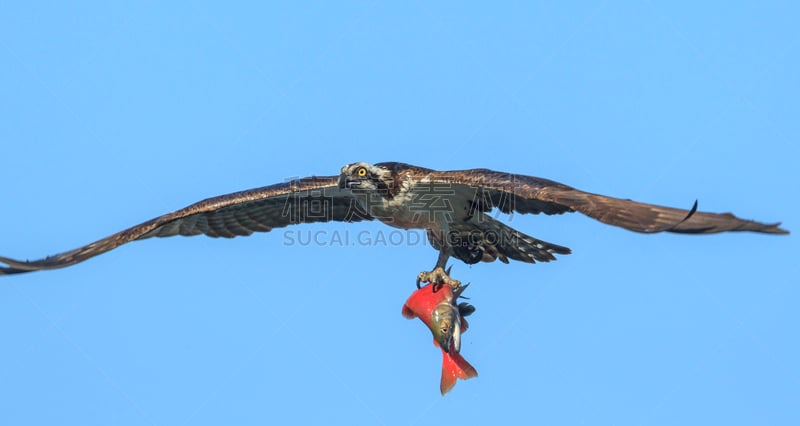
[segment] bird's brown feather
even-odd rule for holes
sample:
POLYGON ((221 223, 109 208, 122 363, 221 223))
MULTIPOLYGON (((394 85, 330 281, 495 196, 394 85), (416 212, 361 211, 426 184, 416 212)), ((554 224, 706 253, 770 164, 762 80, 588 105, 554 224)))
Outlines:
POLYGON ((0 256, 0 261, 8 266, 0 268, 0 276, 45 269, 52 269, 70 266, 111 250, 129 242, 154 237, 166 237, 178 235, 189 236, 204 234, 211 237, 230 237, 250 235, 254 232, 267 232, 273 229, 301 223, 336 221, 352 222, 373 219, 359 208, 351 194, 337 187, 337 176, 311 177, 229 194, 207 199, 124 230, 97 241, 75 249, 34 261, 21 261, 0 256))

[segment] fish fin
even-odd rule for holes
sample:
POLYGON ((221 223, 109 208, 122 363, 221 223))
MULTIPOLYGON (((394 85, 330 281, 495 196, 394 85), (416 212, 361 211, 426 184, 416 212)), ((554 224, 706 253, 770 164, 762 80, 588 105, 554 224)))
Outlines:
POLYGON ((402 310, 402 314, 405 318, 409 319, 413 319, 417 317, 417 315, 409 308, 407 304, 404 304, 402 310))
POLYGON ((459 313, 462 317, 465 317, 470 315, 474 313, 476 309, 474 306, 466 302, 462 302, 457 305, 459 313))
POLYGON ((471 378, 476 377, 478 374, 474 367, 467 362, 460 354, 452 350, 448 353, 442 350, 443 357, 442 368, 442 374, 440 384, 440 390, 442 395, 446 394, 455 386, 457 379, 465 380, 471 378))

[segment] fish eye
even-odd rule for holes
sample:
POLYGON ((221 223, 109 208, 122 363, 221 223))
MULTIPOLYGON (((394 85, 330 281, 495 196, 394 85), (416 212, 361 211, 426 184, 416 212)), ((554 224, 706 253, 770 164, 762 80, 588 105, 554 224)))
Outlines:
POLYGON ((357 176, 361 177, 365 177, 367 175, 367 171, 366 168, 362 167, 360 167, 356 172, 357 176))

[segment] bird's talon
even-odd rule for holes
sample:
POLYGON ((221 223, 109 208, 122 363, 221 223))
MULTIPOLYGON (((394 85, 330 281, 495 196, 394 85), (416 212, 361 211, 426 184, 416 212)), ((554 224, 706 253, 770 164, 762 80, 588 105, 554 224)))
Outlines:
POLYGON ((417 282, 418 289, 420 282, 425 282, 437 285, 434 289, 434 291, 438 290, 442 285, 446 284, 453 289, 458 289, 461 285, 460 281, 451 278, 449 275, 450 268, 446 271, 441 267, 436 267, 433 271, 427 272, 422 272, 418 275, 417 282))

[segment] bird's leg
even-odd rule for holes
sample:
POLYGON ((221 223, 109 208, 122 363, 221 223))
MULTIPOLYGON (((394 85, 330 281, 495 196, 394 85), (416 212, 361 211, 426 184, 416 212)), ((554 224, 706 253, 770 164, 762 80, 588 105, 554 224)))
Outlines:
POLYGON ((447 251, 447 247, 443 246, 440 250, 440 253, 435 268, 429 272, 421 272, 418 276, 416 282, 417 287, 420 288, 420 282, 428 282, 436 285, 440 285, 446 284, 455 289, 459 288, 461 284, 459 280, 452 279, 449 275, 451 268, 444 269, 450 256, 447 251))

